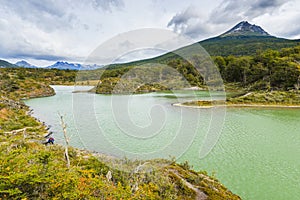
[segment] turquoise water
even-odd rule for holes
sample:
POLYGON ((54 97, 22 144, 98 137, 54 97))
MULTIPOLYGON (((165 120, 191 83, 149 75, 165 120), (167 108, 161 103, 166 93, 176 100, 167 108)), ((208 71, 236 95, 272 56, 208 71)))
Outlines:
POLYGON ((205 170, 214 175, 227 187, 245 199, 298 199, 300 195, 300 126, 299 122, 300 116, 300 109, 267 109, 245 108, 209 109, 195 109, 171 106, 172 103, 195 99, 210 99, 209 92, 194 92, 189 91, 174 93, 154 93, 130 96, 126 95, 113 96, 109 95, 99 95, 84 93, 72 93, 75 87, 61 86, 54 86, 57 96, 27 100, 25 103, 32 108, 36 117, 50 125, 57 143, 63 143, 59 115, 63 115, 66 122, 71 144, 75 146, 122 157, 139 158, 144 159, 160 157, 167 158, 171 156, 177 157, 179 162, 187 160, 197 170, 205 170), (200 150, 209 150, 213 145, 214 147, 205 158, 200 158, 200 150))

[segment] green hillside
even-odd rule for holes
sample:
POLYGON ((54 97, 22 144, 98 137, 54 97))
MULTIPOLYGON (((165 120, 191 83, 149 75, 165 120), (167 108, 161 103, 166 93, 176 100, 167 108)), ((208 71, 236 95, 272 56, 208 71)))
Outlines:
MULTIPOLYGON (((271 90, 286 91, 295 89, 298 90, 300 77, 300 46, 289 48, 284 48, 279 51, 270 49, 258 52, 251 56, 212 56, 213 61, 217 67, 225 84, 226 88, 230 90, 234 84, 235 90, 257 91, 262 90, 273 91, 271 90)), ((95 81, 100 78, 102 83, 97 86, 96 93, 111 93, 122 77, 123 84, 128 88, 121 88, 125 91, 132 91, 134 87, 139 88, 143 82, 143 77, 147 76, 147 80, 151 80, 152 85, 143 90, 147 92, 162 90, 157 85, 167 85, 169 89, 178 89, 188 87, 181 78, 183 76, 191 86, 197 86, 201 88, 205 88, 205 82, 203 78, 192 64, 171 53, 157 58, 157 62, 163 62, 170 67, 170 70, 163 70, 162 65, 155 63, 155 59, 120 65, 116 68, 109 69, 104 71, 101 76, 93 77, 95 81), (181 75, 172 72, 171 68, 179 73, 181 75)), ((208 75, 210 69, 204 61, 200 65, 201 70, 205 70, 208 75)), ((177 51, 189 52, 185 48, 177 51)), ((194 56, 191 60, 195 59, 197 60, 199 56, 194 56)), ((210 77, 209 80, 214 81, 214 77, 210 77)), ((92 75, 96 74, 94 71, 92 75)), ((85 79, 89 79, 87 76, 85 79)))
MULTIPOLYGON (((119 80, 122 75, 134 67, 144 68, 144 71, 153 71, 161 64, 169 66, 181 73, 191 86, 196 86, 203 88, 204 78, 199 74, 199 70, 206 74, 213 74, 208 70, 211 68, 209 62, 210 56, 218 68, 224 82, 227 88, 231 89, 231 85, 235 85, 234 88, 240 90, 284 90, 282 91, 297 89, 299 85, 299 52, 300 40, 292 40, 271 36, 260 27, 244 21, 238 24, 230 30, 219 36, 201 41, 154 58, 147 59, 126 63, 109 65, 105 73, 105 76, 101 76, 101 79, 110 78, 118 78, 103 81, 104 84, 98 86, 96 91, 100 93, 109 93, 119 80), (123 72, 121 73, 116 73, 117 70, 123 72), (195 62, 198 70, 195 69, 195 62)), ((151 86, 145 91, 156 91, 161 89, 157 87, 155 89, 151 86)), ((155 77, 152 79, 155 84, 164 84, 161 80, 156 81, 155 77)), ((219 82, 213 77, 206 77, 207 80, 219 82)), ((169 75, 168 80, 179 80, 169 75)), ((161 73, 152 73, 162 77, 161 73)), ((183 84, 177 84, 181 89, 183 84)), ((169 89, 178 89, 172 86, 169 89)), ((136 73, 140 75, 144 73, 136 73)), ((165 78, 166 82, 170 82, 165 78)), ((160 71, 157 68, 156 72, 160 71)), ((142 82, 138 79, 137 82, 142 82)))
POLYGON ((291 48, 300 45, 300 40, 290 40, 281 38, 277 38, 272 36, 229 36, 225 37, 217 37, 208 39, 176 50, 154 58, 147 59, 131 62, 119 64, 113 64, 108 66, 108 69, 118 68, 123 67, 145 65, 151 63, 151 64, 156 63, 167 64, 171 61, 178 59, 183 60, 179 55, 189 55, 186 57, 190 57, 194 55, 197 56, 200 54, 204 54, 212 56, 254 56, 258 53, 265 51, 269 49, 278 51, 284 48, 291 48), (202 46, 208 54, 204 53, 203 51, 199 53, 199 48, 200 50, 202 46), (201 47, 198 46, 201 45, 201 47))
POLYGON ((148 59, 127 63, 110 65, 111 68, 117 67, 128 66, 133 66, 140 65, 148 63, 163 63, 165 64, 172 60, 180 58, 180 56, 185 55, 191 56, 196 55, 202 54, 205 52, 199 52, 199 45, 203 47, 210 56, 227 56, 231 55, 236 56, 255 56, 259 52, 261 52, 270 49, 279 51, 283 48, 289 48, 294 47, 300 45, 300 39, 296 40, 291 40, 282 38, 278 38, 270 35, 260 27, 256 25, 248 23, 247 21, 242 21, 229 30, 218 36, 194 43, 194 44, 183 47, 176 50, 154 58, 148 59))

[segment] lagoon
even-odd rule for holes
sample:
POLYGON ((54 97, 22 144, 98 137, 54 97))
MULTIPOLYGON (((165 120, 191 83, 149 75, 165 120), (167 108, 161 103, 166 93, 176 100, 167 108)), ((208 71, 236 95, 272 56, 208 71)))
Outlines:
MULTIPOLYGON (((63 144, 63 136, 59 116, 63 115, 66 122, 71 145, 79 148, 83 148, 120 157, 125 157, 143 159, 176 157, 180 163, 186 160, 197 170, 205 170, 210 174, 214 174, 223 184, 244 199, 296 199, 300 194, 300 140, 300 109, 254 108, 228 108, 224 110, 183 108, 173 106, 171 104, 196 99, 211 99, 210 93, 203 91, 178 91, 174 93, 155 93, 132 95, 102 95, 86 93, 72 93, 74 86, 52 86, 56 92, 56 96, 26 100, 25 103, 32 108, 36 117, 50 125, 57 143, 63 144), (200 150, 206 148, 207 144, 214 147, 205 157, 201 158, 199 154, 200 150), (208 143, 207 136, 212 136, 208 143)), ((213 94, 215 99, 219 95, 213 94)))

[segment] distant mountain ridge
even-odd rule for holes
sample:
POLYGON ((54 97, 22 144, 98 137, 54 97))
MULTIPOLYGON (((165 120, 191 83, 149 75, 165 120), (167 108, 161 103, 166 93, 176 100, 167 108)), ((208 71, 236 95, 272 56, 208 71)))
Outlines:
POLYGON ((18 66, 20 67, 29 68, 37 68, 37 66, 32 65, 29 63, 23 60, 21 61, 19 61, 14 64, 18 66))
POLYGON ((104 67, 102 66, 104 65, 88 64, 90 65, 85 64, 71 63, 60 61, 59 61, 54 64, 46 67, 48 69, 53 69, 70 70, 92 70, 100 68, 104 67))
POLYGON ((71 63, 60 61, 57 62, 52 65, 45 67, 41 67, 33 65, 23 60, 19 61, 14 64, 11 63, 4 60, 0 60, 0 68, 16 68, 20 67, 25 68, 38 68, 51 69, 70 70, 92 70, 100 68, 104 67, 102 66, 104 65, 91 64, 87 64, 71 63))
POLYGON ((60 61, 59 61, 54 64, 46 67, 44 68, 51 69, 58 69, 67 70, 65 69, 74 70, 80 70, 81 68, 81 64, 73 63, 71 63, 60 61))
POLYGON ((19 61, 14 64, 11 63, 4 60, 0 60, 0 68, 16 68, 20 67, 25 68, 38 68, 51 69, 70 70, 92 70, 100 68, 104 67, 102 66, 104 65, 91 64, 87 64, 71 63, 60 61, 57 62, 52 65, 45 67, 41 67, 33 65, 23 60, 19 61))

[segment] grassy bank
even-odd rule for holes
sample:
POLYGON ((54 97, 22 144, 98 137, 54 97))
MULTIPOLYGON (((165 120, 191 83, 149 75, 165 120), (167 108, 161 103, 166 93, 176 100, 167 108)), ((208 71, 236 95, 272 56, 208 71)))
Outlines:
POLYGON ((259 91, 244 93, 240 92, 240 96, 238 92, 237 92, 229 96, 226 101, 215 101, 217 100, 209 101, 193 101, 187 102, 180 104, 175 104, 176 106, 199 107, 203 107, 205 108, 218 106, 237 107, 291 107, 300 108, 300 92, 295 90, 292 91, 270 91, 272 92, 259 91))
POLYGON ((268 105, 295 106, 300 106, 300 92, 296 90, 292 90, 294 91, 274 91, 268 92, 260 91, 250 92, 241 96, 230 98, 228 100, 229 105, 232 104, 253 104, 268 105))
POLYGON ((210 177, 204 172, 196 172, 189 169, 187 164, 180 165, 166 160, 139 161, 117 160, 109 157, 94 155, 91 153, 72 148, 68 148, 71 161, 71 167, 67 169, 64 157, 64 147, 57 145, 46 146, 40 143, 42 130, 38 126, 27 128, 21 131, 5 132, 0 134, 0 146, 1 150, 0 157, 1 166, 0 177, 0 197, 6 199, 21 199, 23 198, 32 199, 129 199, 194 199, 200 193, 211 199, 240 199, 216 180, 210 177), (122 164, 120 168, 114 166, 122 164), (125 171, 121 170, 126 167, 125 171), (111 177, 107 176, 111 173, 111 177))

